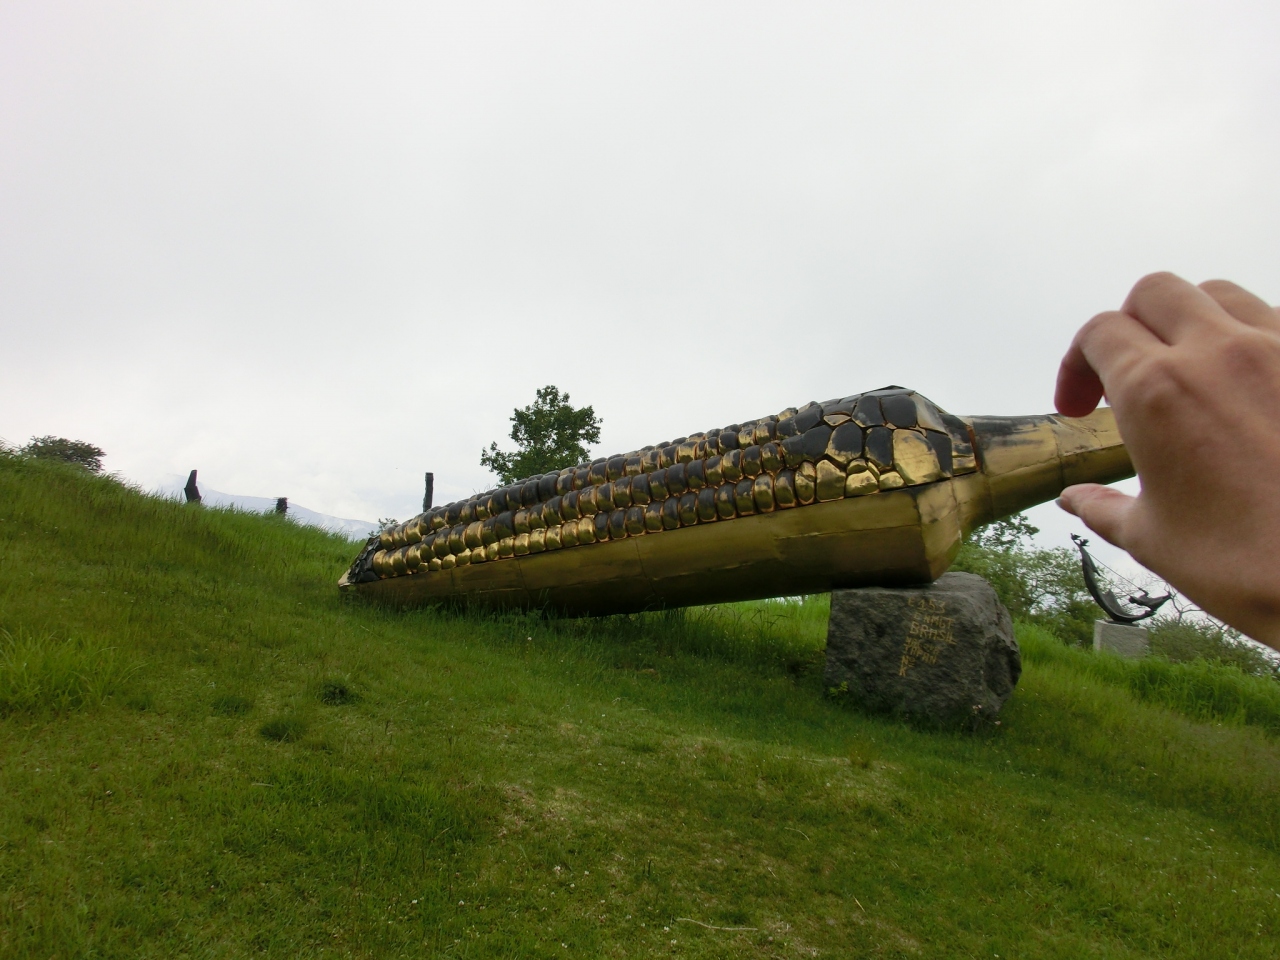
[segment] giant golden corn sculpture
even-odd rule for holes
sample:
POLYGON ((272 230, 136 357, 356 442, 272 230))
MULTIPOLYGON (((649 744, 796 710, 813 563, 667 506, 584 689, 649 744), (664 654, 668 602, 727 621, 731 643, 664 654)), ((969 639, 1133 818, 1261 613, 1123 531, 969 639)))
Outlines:
POLYGON ((340 587, 398 604, 456 601, 515 608, 543 607, 571 614, 597 614, 818 592, 838 587, 930 582, 948 568, 964 535, 975 527, 1050 499, 1072 482, 1112 482, 1134 472, 1108 408, 1080 420, 1055 416, 959 418, 905 388, 891 387, 761 418, 535 477, 428 511, 372 539, 340 581, 340 587))

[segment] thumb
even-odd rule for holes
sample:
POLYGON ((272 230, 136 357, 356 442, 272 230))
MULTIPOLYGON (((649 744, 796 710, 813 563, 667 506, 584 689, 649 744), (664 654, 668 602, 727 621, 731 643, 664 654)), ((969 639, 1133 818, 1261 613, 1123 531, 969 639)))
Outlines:
POLYGON ((1128 550, 1128 529, 1132 512, 1136 509, 1138 500, 1134 497, 1100 484, 1081 484, 1068 487, 1062 491, 1057 502, 1066 511, 1078 517, 1093 531, 1115 546, 1128 550))

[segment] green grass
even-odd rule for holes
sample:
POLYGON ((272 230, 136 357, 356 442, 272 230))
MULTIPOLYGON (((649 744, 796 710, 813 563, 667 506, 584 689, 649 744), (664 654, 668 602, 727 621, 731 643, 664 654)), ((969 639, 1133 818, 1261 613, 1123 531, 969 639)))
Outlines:
POLYGON ((1280 925, 1280 767, 1271 681, 1201 664, 1123 664, 1067 649, 1035 629, 1020 628, 1027 669, 999 724, 972 734, 928 732, 863 715, 822 695, 825 602, 766 603, 597 621, 390 611, 340 600, 334 585, 354 547, 284 520, 163 503, 69 468, 0 457, 0 625, 4 646, 0 719, 0 957, 1047 957, 1274 957, 1280 925))

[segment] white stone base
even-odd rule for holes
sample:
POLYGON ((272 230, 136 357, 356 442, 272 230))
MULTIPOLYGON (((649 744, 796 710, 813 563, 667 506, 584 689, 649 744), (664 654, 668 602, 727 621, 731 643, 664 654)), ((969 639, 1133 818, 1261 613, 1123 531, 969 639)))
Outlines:
POLYGON ((1146 628, 1131 624, 1122 624, 1104 620, 1095 620, 1093 647, 1095 651, 1105 651, 1129 658, 1141 658, 1149 655, 1149 635, 1146 628))

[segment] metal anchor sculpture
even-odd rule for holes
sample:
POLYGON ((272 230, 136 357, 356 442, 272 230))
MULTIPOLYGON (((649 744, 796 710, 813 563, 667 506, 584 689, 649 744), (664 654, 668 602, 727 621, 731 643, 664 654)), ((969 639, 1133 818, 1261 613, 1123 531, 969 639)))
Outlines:
MULTIPOLYGON (((1093 599, 1107 614, 1113 622, 1128 624, 1139 622, 1155 615, 1161 606, 1173 597, 1169 592, 1159 597, 1151 597, 1148 591, 1130 583, 1134 590, 1122 599, 1104 584, 1102 575, 1097 563, 1087 549, 1089 541, 1074 533, 1070 535, 1081 556, 1082 571, 1086 587, 1093 599)), ((1111 571, 1117 579, 1125 579, 1111 571)))
POLYGON ((502 608, 544 608, 578 616, 812 593, 848 586, 917 584, 933 581, 949 567, 964 536, 976 527, 1053 498, 1068 484, 1114 481, 1134 474, 1109 408, 1080 419, 1053 416, 963 418, 951 415, 912 390, 888 387, 699 433, 536 477, 434 508, 371 539, 338 584, 343 590, 398 605, 455 602, 502 608))

